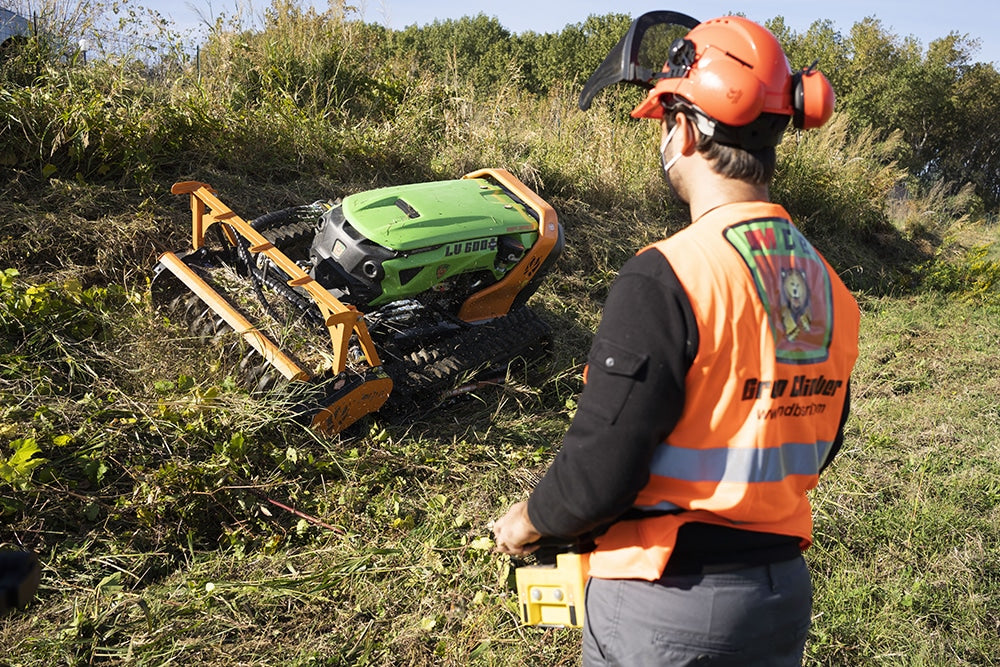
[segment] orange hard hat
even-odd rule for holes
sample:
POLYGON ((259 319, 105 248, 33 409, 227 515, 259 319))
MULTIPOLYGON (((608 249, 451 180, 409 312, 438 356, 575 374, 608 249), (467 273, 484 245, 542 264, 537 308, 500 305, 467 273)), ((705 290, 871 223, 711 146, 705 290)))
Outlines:
MULTIPOLYGON (((749 126, 766 114, 790 117, 796 127, 806 129, 822 126, 832 114, 835 97, 828 80, 813 67, 793 74, 779 42, 767 29, 743 17, 727 16, 702 22, 672 44, 662 72, 653 76, 655 81, 646 98, 630 113, 635 118, 662 118, 665 103, 673 96, 687 102, 713 121, 735 128, 749 126)), ((784 126, 778 131, 768 131, 762 139, 765 144, 777 145, 784 126)))

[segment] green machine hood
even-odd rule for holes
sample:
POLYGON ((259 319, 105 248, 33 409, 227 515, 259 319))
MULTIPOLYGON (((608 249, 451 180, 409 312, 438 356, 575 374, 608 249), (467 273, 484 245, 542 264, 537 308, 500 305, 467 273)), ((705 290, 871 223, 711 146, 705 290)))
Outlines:
POLYGON ((342 208, 345 217, 355 229, 371 241, 396 251, 408 251, 471 239, 534 231, 538 224, 523 205, 509 195, 503 188, 484 179, 458 179, 452 180, 388 187, 350 195, 344 198, 342 208))

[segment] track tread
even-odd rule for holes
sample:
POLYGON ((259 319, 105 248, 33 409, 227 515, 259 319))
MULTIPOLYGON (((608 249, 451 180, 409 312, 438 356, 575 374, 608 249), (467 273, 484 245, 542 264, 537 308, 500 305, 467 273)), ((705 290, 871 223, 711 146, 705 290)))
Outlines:
POLYGON ((431 347, 422 348, 406 356, 401 361, 391 360, 386 363, 387 370, 397 384, 397 389, 412 398, 419 396, 433 396, 440 392, 450 389, 460 380, 505 373, 510 363, 520 356, 532 361, 544 356, 547 343, 551 336, 551 329, 535 312, 527 308, 522 308, 505 316, 483 324, 471 326, 431 347))

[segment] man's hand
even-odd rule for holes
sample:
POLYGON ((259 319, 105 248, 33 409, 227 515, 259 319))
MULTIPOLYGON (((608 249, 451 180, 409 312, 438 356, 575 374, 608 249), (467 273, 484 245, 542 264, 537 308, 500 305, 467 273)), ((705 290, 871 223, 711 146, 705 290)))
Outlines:
POLYGON ((491 524, 497 551, 511 555, 527 554, 536 550, 537 546, 526 546, 540 539, 541 535, 535 528, 528 515, 526 500, 513 504, 504 515, 491 524))

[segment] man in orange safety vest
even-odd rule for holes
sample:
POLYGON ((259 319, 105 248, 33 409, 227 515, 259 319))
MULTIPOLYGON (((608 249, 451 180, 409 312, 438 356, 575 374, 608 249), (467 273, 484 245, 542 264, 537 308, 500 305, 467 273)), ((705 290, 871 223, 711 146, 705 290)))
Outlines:
MULTIPOLYGON (((800 665, 811 616, 811 581, 802 554, 813 539, 809 492, 840 447, 849 407, 850 376, 858 353, 859 309, 850 292, 781 206, 768 201, 778 145, 789 122, 801 130, 822 126, 831 116, 835 99, 828 80, 813 67, 793 73, 776 38, 761 25, 734 15, 700 23, 667 11, 639 17, 587 86, 625 80, 644 83, 650 92, 631 115, 659 120, 662 131, 659 151, 663 173, 675 195, 690 208, 691 225, 643 250, 625 264, 610 291, 588 358, 585 387, 558 455, 528 499, 515 504, 492 525, 498 552, 528 554, 542 536, 594 537, 586 599, 583 656, 585 665, 800 665), (671 42, 666 65, 643 81, 635 58, 644 32, 657 22, 678 23, 691 29, 671 42), (606 64, 629 63, 630 72, 608 77, 606 64)), ((581 107, 594 96, 585 89, 581 107)))

